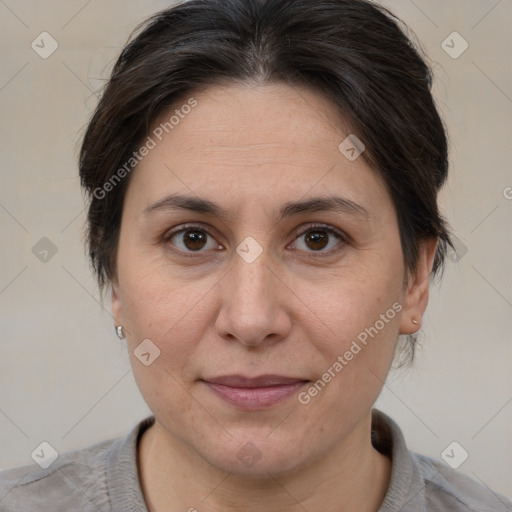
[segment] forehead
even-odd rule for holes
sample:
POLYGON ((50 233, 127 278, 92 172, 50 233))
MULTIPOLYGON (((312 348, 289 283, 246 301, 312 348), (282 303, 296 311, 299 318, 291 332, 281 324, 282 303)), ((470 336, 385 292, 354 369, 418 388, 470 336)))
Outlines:
POLYGON ((379 178, 367 165, 362 157, 351 161, 340 151, 339 146, 351 133, 349 125, 340 112, 328 99, 310 89, 278 83, 261 86, 239 84, 217 85, 184 96, 161 114, 151 127, 149 135, 155 143, 154 148, 140 162, 133 177, 139 195, 146 196, 146 202, 158 199, 164 192, 201 190, 201 195, 219 196, 223 191, 239 194, 240 201, 259 201, 264 198, 288 196, 301 197, 311 192, 315 195, 331 192, 333 188, 360 202, 382 188, 379 178))
POLYGON ((263 159, 268 153, 277 158, 280 150, 289 157, 292 151, 285 152, 287 147, 313 153, 327 156, 326 149, 333 149, 332 143, 346 137, 350 132, 347 122, 333 103, 311 89, 279 83, 263 85, 231 84, 212 86, 184 96, 156 120, 152 130, 162 127, 165 132, 170 131, 177 137, 183 150, 196 149, 221 154, 221 149, 227 153, 259 153, 263 159), (172 118, 176 124, 170 129, 164 124, 172 118), (193 98, 197 105, 189 110, 186 106, 193 98))

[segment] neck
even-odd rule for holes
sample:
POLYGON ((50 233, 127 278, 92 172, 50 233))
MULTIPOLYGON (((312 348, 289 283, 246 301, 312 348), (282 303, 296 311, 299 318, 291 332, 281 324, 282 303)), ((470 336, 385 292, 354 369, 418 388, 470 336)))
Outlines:
POLYGON ((197 511, 202 512, 228 512, 237 510, 275 512, 286 510, 292 512, 307 510, 377 512, 385 496, 391 478, 391 461, 371 446, 371 413, 356 428, 344 442, 315 462, 290 474, 269 474, 264 478, 255 478, 227 473, 210 465, 188 446, 173 438, 157 422, 142 434, 138 449, 138 460, 141 485, 149 512, 197 511))

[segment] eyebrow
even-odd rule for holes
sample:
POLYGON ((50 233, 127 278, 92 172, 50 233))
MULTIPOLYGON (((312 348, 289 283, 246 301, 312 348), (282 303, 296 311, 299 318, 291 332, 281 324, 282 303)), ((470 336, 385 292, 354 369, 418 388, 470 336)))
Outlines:
MULTIPOLYGON (((321 211, 334 211, 362 217, 367 220, 370 216, 369 212, 362 206, 348 199, 337 196, 318 196, 303 201, 289 202, 284 204, 281 208, 279 214, 280 220, 299 214, 316 212, 321 211)), ((144 215, 148 215, 156 211, 175 210, 191 211, 214 216, 228 222, 231 218, 227 211, 223 210, 220 206, 209 200, 197 197, 184 195, 171 194, 145 208, 144 215)))

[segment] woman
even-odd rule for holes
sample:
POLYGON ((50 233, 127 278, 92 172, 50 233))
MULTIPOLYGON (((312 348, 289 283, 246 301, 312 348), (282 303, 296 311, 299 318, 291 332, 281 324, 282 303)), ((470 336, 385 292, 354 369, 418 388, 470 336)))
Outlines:
POLYGON ((116 334, 127 343, 135 379, 153 415, 136 426, 128 436, 64 454, 46 468, 17 468, 1 473, 1 510, 225 511, 234 510, 453 511, 510 510, 512 503, 440 462, 409 452, 397 423, 373 407, 394 360, 400 334, 407 337, 410 354, 428 302, 429 279, 441 270, 451 236, 437 206, 437 194, 448 176, 447 137, 431 95, 431 72, 388 11, 362 0, 192 0, 155 15, 123 50, 85 135, 80 156, 80 177, 89 196, 88 231, 89 252, 101 289, 110 288, 116 334))

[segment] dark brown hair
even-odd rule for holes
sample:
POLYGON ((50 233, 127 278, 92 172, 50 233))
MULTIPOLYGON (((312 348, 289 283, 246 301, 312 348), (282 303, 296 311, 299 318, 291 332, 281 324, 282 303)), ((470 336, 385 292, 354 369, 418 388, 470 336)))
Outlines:
POLYGON ((385 8, 364 0, 189 0, 158 13, 138 27, 120 55, 86 131, 80 153, 80 178, 90 200, 88 215, 88 252, 101 289, 116 276, 116 256, 124 196, 129 177, 113 181, 147 135, 154 120, 178 99, 196 89, 222 82, 242 82, 260 84, 279 82, 310 87, 329 98, 338 106, 354 133, 367 147, 362 156, 386 184, 397 213, 405 266, 410 272, 416 267, 421 240, 438 239, 438 245, 433 268, 434 275, 441 269, 450 243, 449 228, 438 210, 437 195, 447 176, 448 168, 447 136, 431 93, 432 71, 408 35, 406 26, 385 8))

